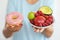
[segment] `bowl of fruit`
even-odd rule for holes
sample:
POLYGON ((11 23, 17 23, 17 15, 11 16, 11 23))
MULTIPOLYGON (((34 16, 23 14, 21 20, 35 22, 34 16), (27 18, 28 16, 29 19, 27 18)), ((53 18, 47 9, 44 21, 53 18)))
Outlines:
POLYGON ((36 28, 48 28, 49 27, 53 24, 54 20, 52 13, 53 13, 52 9, 50 7, 46 6, 42 6, 42 8, 41 6, 37 12, 29 12, 28 14, 28 18, 31 25, 36 28))

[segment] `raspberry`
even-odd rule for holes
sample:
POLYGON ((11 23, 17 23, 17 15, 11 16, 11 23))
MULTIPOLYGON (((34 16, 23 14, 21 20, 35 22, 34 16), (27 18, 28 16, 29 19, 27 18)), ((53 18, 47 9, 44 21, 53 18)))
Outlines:
POLYGON ((39 27, 42 27, 42 24, 40 22, 39 27))

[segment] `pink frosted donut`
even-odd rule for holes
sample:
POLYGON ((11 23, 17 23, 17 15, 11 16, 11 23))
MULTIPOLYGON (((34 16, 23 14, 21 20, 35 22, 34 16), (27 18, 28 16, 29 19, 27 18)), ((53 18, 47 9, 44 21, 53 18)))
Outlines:
POLYGON ((17 12, 11 12, 13 13, 9 13, 6 18, 6 22, 11 25, 14 25, 21 24, 23 20, 23 18, 22 14, 21 14, 17 12))

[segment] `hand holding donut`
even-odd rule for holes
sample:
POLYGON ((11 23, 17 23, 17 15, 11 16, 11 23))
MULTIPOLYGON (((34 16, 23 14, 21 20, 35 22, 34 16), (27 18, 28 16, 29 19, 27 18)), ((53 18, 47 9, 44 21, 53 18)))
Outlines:
POLYGON ((22 24, 16 25, 12 25, 6 24, 6 28, 11 31, 14 32, 18 31, 22 28, 22 24))
POLYGON ((4 36, 7 38, 11 36, 14 32, 19 31, 22 27, 23 18, 22 14, 21 14, 17 12, 13 12, 9 14, 8 14, 6 18, 6 22, 5 29, 3 31, 4 36))

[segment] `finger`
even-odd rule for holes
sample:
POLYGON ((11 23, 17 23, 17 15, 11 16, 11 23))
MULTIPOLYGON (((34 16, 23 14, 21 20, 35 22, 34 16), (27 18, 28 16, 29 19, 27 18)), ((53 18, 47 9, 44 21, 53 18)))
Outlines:
POLYGON ((24 24, 20 24, 20 28, 22 25, 24 24))
POLYGON ((8 28, 10 26, 7 24, 6 23, 5 28, 8 28))
POLYGON ((15 30, 15 32, 20 30, 22 28, 22 24, 20 24, 14 28, 15 30))
POLYGON ((31 26, 34 28, 34 32, 41 32, 42 28, 38 28, 31 26))
POLYGON ((41 27, 40 32, 42 32, 46 29, 42 28, 41 27))
POLYGON ((39 32, 39 29, 35 28, 34 27, 34 32, 39 32))
POLYGON ((39 28, 39 30, 42 30, 42 28, 39 28))
POLYGON ((38 29, 34 32, 39 32, 39 29, 38 29))
POLYGON ((20 27, 24 24, 17 24, 18 27, 20 27))

